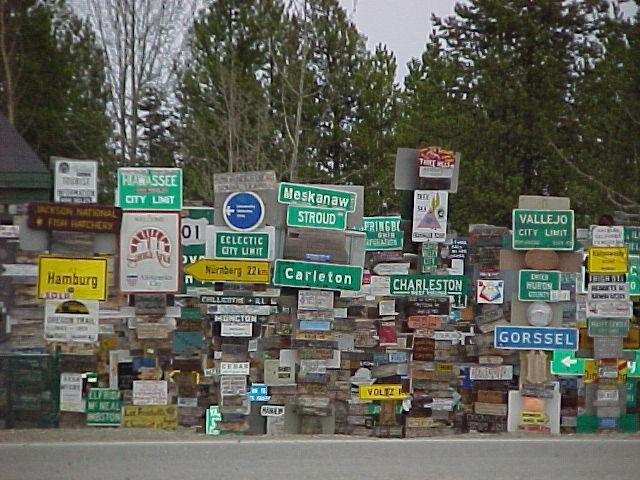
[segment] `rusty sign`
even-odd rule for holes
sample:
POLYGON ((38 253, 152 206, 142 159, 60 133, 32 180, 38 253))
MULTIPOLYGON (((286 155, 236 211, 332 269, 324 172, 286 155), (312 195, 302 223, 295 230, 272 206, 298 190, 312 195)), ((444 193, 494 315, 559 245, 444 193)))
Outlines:
POLYGON ((50 231, 54 230, 96 233, 116 233, 120 231, 122 212, 121 208, 108 206, 89 204, 73 204, 51 203, 33 202, 28 205, 28 227, 32 229, 50 231))

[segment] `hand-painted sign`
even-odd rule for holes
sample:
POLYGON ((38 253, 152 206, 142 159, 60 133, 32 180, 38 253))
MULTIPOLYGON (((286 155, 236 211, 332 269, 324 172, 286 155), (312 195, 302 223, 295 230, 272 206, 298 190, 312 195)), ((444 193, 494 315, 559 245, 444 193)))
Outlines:
POLYGON ((551 365, 551 373, 554 375, 584 375, 585 371, 585 361, 588 359, 582 358, 576 358, 575 351, 561 350, 554 350, 551 365))
POLYGON ((206 256, 210 258, 223 259, 250 260, 273 260, 275 256, 275 228, 271 226, 256 229, 250 232, 238 232, 229 230, 222 227, 214 226, 208 226, 207 231, 206 256))
POLYGON ((365 251, 394 250, 402 250, 404 239, 404 233, 400 228, 401 216, 392 216, 390 217, 363 217, 363 226, 354 227, 354 230, 364 231, 366 235, 366 240, 365 251))
POLYGON ((265 207, 261 197, 252 192, 238 192, 230 194, 224 201, 222 213, 224 221, 230 229, 237 231, 250 231, 259 227, 265 216, 265 207))
POLYGON ((553 293, 560 291, 560 271, 519 270, 519 280, 518 299, 521 301, 554 301, 556 295, 553 293))
POLYGON ((130 168, 118 168, 118 188, 117 193, 118 205, 124 210, 156 210, 173 211, 182 209, 182 170, 178 168, 154 168, 140 167, 130 168))
POLYGON ((73 299, 106 301, 107 297, 107 267, 108 259, 104 257, 73 257, 51 256, 40 256, 38 260, 38 270, 37 297, 41 299, 45 298, 52 299, 73 299))
POLYGON ((502 349, 547 350, 572 350, 574 351, 578 349, 578 330, 573 328, 524 327, 522 326, 509 326, 501 325, 495 327, 494 334, 494 342, 495 348, 502 349))
POLYGON ((265 261, 241 261, 223 260, 201 259, 184 269, 186 273, 201 281, 224 282, 253 283, 268 284, 270 279, 269 270, 269 262, 265 261))
POLYGON ((287 226, 328 229, 337 230, 344 230, 346 227, 346 219, 347 215, 344 210, 332 209, 316 207, 289 205, 287 209, 287 226))
POLYGON ((88 232, 93 233, 119 233, 122 214, 121 208, 99 205, 77 204, 66 204, 31 202, 28 207, 28 227, 35 230, 88 232))
POLYGON ((178 405, 125 405, 122 410, 123 414, 122 423, 123 427, 128 428, 144 428, 167 429, 176 429, 178 420, 178 405))
POLYGON ((402 400, 408 396, 402 392, 402 385, 397 384, 373 384, 371 385, 359 385, 359 398, 363 400, 402 400))
POLYGON ((305 205, 315 207, 328 208, 344 210, 348 212, 355 212, 356 201, 357 197, 356 193, 298 184, 282 182, 279 187, 278 202, 285 204, 290 204, 305 205))
POLYGON ((51 160, 54 165, 54 202, 82 203, 90 203, 95 204, 97 201, 97 187, 98 165, 96 161, 88 160, 75 160, 58 157, 51 157, 51 160))
POLYGON ((627 247, 592 247, 588 249, 587 264, 587 271, 590 273, 626 273, 628 269, 628 251, 627 247))
POLYGON ((347 265, 338 265, 334 264, 286 260, 278 259, 275 263, 273 279, 273 285, 286 286, 301 288, 314 288, 336 290, 360 290, 362 279, 363 268, 347 265))
POLYGON ((419 149, 417 162, 418 168, 418 174, 420 178, 452 178, 454 173, 456 158, 456 152, 452 150, 448 150, 437 146, 431 146, 420 150, 419 149))
POLYGON ((120 290, 124 293, 175 293, 179 291, 181 259, 179 233, 180 219, 177 213, 126 212, 123 217, 120 239, 120 290))
POLYGON ((168 385, 166 380, 135 380, 133 383, 133 405, 168 405, 168 385))
POLYGON ((448 193, 444 191, 415 190, 414 195, 413 220, 412 241, 417 242, 444 242, 446 237, 448 210, 448 193))
POLYGON ((574 210, 539 210, 513 209, 513 232, 512 237, 514 250, 542 249, 559 250, 574 250, 574 210))

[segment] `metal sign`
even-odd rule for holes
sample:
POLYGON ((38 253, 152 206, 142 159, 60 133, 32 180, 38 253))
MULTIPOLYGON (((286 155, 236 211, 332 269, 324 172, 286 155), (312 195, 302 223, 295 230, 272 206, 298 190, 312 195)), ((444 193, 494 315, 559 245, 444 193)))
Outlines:
POLYGON ((75 160, 57 157, 50 157, 54 167, 54 202, 79 203, 97 203, 97 187, 98 165, 96 161, 88 160, 75 160))
POLYGON ((574 210, 542 210, 514 209, 512 214, 513 228, 512 238, 514 250, 544 249, 555 250, 574 250, 574 210))
POLYGON ((127 167, 118 169, 118 175, 117 205, 124 210, 149 210, 178 211, 182 209, 182 170, 178 168, 167 168, 127 167))
POLYGON ((574 351, 578 349, 578 330, 573 328, 524 327, 522 326, 509 326, 501 325, 495 327, 494 334, 494 347, 500 349, 548 350, 570 350, 574 351))
POLYGON ((316 228, 338 230, 345 230, 347 214, 344 210, 332 209, 316 207, 289 205, 287 209, 287 226, 310 228, 316 228))
POLYGON ((242 261, 202 259, 184 268, 186 273, 201 281, 224 282, 251 283, 267 284, 270 280, 269 269, 269 262, 265 261, 242 261))
POLYGON ((519 270, 519 280, 518 297, 519 301, 553 301, 557 295, 553 293, 560 291, 560 271, 519 270))
POLYGON ((45 305, 44 338, 50 342, 64 342, 92 344, 98 341, 99 327, 99 302, 96 300, 46 300, 45 305))
POLYGON ((273 260, 275 257, 275 228, 271 226, 255 229, 250 232, 238 232, 216 226, 209 226, 206 230, 206 256, 210 258, 225 259, 262 260, 273 260))
POLYGON ((629 270, 627 276, 627 281, 629 292, 629 294, 635 296, 640 295, 640 255, 629 255, 629 270))
POLYGON ((355 212, 357 195, 356 193, 306 185, 297 184, 282 182, 279 187, 278 198, 278 203, 303 205, 344 210, 348 212, 355 212))
POLYGON ((121 208, 99 205, 77 204, 66 204, 34 202, 28 205, 28 227, 34 230, 87 232, 92 233, 116 233, 120 231, 122 212, 121 208))
POLYGON ((260 416, 271 417, 279 417, 284 416, 285 412, 285 406, 275 405, 262 405, 260 411, 260 416))
POLYGON ((182 218, 180 230, 181 236, 183 270, 182 275, 182 292, 186 293, 188 287, 203 287, 208 284, 195 279, 191 276, 184 273, 184 267, 192 264, 206 256, 206 237, 207 227, 213 223, 214 209, 210 207, 193 207, 186 209, 187 216, 182 218))
POLYGON ((632 303, 629 301, 621 301, 613 300, 611 301, 603 301, 587 302, 586 313, 587 318, 607 317, 612 318, 629 318, 633 316, 633 312, 632 303))
POLYGON ((313 288, 335 290, 353 290, 358 291, 361 287, 363 268, 356 266, 277 259, 274 268, 273 285, 301 288, 313 288))
POLYGON ((624 226, 624 243, 628 248, 630 254, 640 254, 640 227, 636 226, 624 226))
POLYGON ((359 385, 359 398, 362 400, 402 400, 408 396, 402 392, 402 385, 398 384, 374 384, 372 385, 359 385))
POLYGON ((589 283, 588 288, 588 302, 607 301, 615 300, 622 301, 629 301, 629 295, 627 283, 620 282, 622 283, 589 283))
POLYGON ((366 236, 366 243, 365 247, 366 251, 395 250, 402 250, 404 239, 404 233, 400 228, 401 216, 392 216, 390 217, 363 217, 363 225, 355 227, 352 229, 365 232, 366 236))
POLYGON ((512 380, 513 376, 513 365, 497 365, 495 366, 472 366, 469 370, 469 378, 472 380, 512 380))
POLYGON ((213 185, 215 193, 231 193, 239 191, 268 190, 276 188, 277 178, 275 171, 254 171, 251 172, 215 173, 213 177, 213 185))
POLYGON ((74 257, 52 256, 39 256, 38 264, 37 297, 41 299, 73 299, 106 301, 107 297, 107 269, 108 259, 104 257, 74 257))
POLYGON ((468 286, 467 283, 467 277, 462 275, 394 275, 390 277, 390 291, 391 295, 414 295, 437 296, 451 296, 456 297, 459 302, 466 298, 468 286))
POLYGON ((587 264, 586 266, 589 273, 610 273, 614 274, 619 273, 626 273, 628 269, 628 251, 627 247, 592 247, 588 249, 587 264))
POLYGON ((121 413, 122 403, 120 397, 120 390, 112 388, 92 388, 88 393, 86 408, 86 420, 88 426, 119 426, 122 421, 122 417, 121 413))
POLYGON ((627 364, 628 370, 628 377, 640 377, 640 350, 624 350, 624 352, 631 352, 634 356, 634 360, 628 360, 627 364))
POLYGON ((224 201, 222 212, 223 218, 227 226, 233 230, 238 231, 250 231, 259 227, 263 220, 265 215, 265 207, 261 198, 253 192, 246 192, 238 192, 230 194, 224 201))
POLYGON ((220 370, 220 375, 250 375, 250 362, 221 362, 219 372, 220 370))
POLYGON ((124 293, 178 293, 180 284, 180 265, 182 261, 180 254, 180 241, 179 237, 180 218, 178 213, 125 212, 123 218, 120 239, 120 290, 124 293))
POLYGON ((592 245, 600 247, 609 247, 624 246, 624 227, 620 226, 592 226, 592 245))
POLYGON ((554 350, 551 362, 551 373, 554 375, 584 375, 585 371, 585 358, 576 358, 574 351, 560 350, 554 350))
POLYGON ((488 280, 480 279, 477 280, 476 293, 477 291, 476 302, 479 304, 504 304, 504 280, 488 280))
POLYGON ((414 194, 412 242, 444 242, 446 238, 448 211, 448 192, 444 191, 436 191, 416 190, 414 194))
POLYGON ((629 318, 590 318, 588 321, 588 333, 589 337, 617 337, 626 338, 629 332, 629 318))

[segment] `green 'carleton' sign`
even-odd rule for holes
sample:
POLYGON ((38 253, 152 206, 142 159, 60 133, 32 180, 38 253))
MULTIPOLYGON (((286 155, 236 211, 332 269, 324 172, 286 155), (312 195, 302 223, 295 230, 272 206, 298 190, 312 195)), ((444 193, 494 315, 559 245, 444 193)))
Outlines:
POLYGON ((390 295, 415 295, 438 296, 452 296, 457 297, 462 300, 466 297, 468 288, 467 277, 463 275, 390 275, 390 295))
POLYGON ((574 250, 574 210, 539 210, 513 209, 513 250, 541 249, 554 250, 574 250))
POLYGON ((340 265, 325 263, 299 261, 278 259, 275 263, 273 274, 273 285, 284 286, 299 288, 311 288, 335 290, 353 290, 358 291, 361 287, 363 268, 349 265, 340 265))
POLYGON ((343 210, 301 206, 289 205, 287 211, 287 225, 297 227, 317 228, 339 230, 344 230, 346 227, 346 212, 343 210))
POLYGON ((343 191, 326 188, 316 187, 308 185, 295 184, 283 182, 279 187, 278 203, 289 204, 305 205, 313 207, 330 208, 344 210, 348 212, 355 212, 356 200, 357 195, 352 192, 343 191))

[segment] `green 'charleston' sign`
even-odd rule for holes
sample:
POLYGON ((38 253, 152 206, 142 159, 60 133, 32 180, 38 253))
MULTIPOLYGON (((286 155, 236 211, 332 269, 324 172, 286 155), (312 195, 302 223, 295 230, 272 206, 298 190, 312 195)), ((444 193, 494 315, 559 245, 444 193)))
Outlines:
POLYGON ((325 263, 288 260, 278 259, 275 263, 273 274, 273 284, 275 285, 299 288, 313 288, 335 290, 360 290, 362 279, 363 268, 347 265, 340 265, 325 263))
POLYGON ((401 250, 403 246, 404 232, 400 230, 400 216, 392 216, 388 217, 364 217, 362 226, 354 227, 354 230, 363 231, 366 235, 366 251, 393 250, 401 250))
POLYGON ((468 290, 467 277, 463 275, 390 275, 390 295, 415 295, 438 296, 452 296, 456 298, 456 303, 463 304, 468 290))
POLYGON ((513 249, 518 250, 538 249, 557 250, 574 250, 574 210, 539 210, 513 209, 513 249))
POLYGON ((330 208, 344 210, 348 212, 354 212, 356 204, 356 193, 312 186, 308 185, 295 184, 283 182, 279 187, 278 203, 289 204, 305 205, 313 207, 330 208))
POLYGON ((317 228, 339 230, 344 230, 346 227, 346 212, 342 210, 303 206, 289 205, 287 211, 287 225, 297 227, 317 228))

